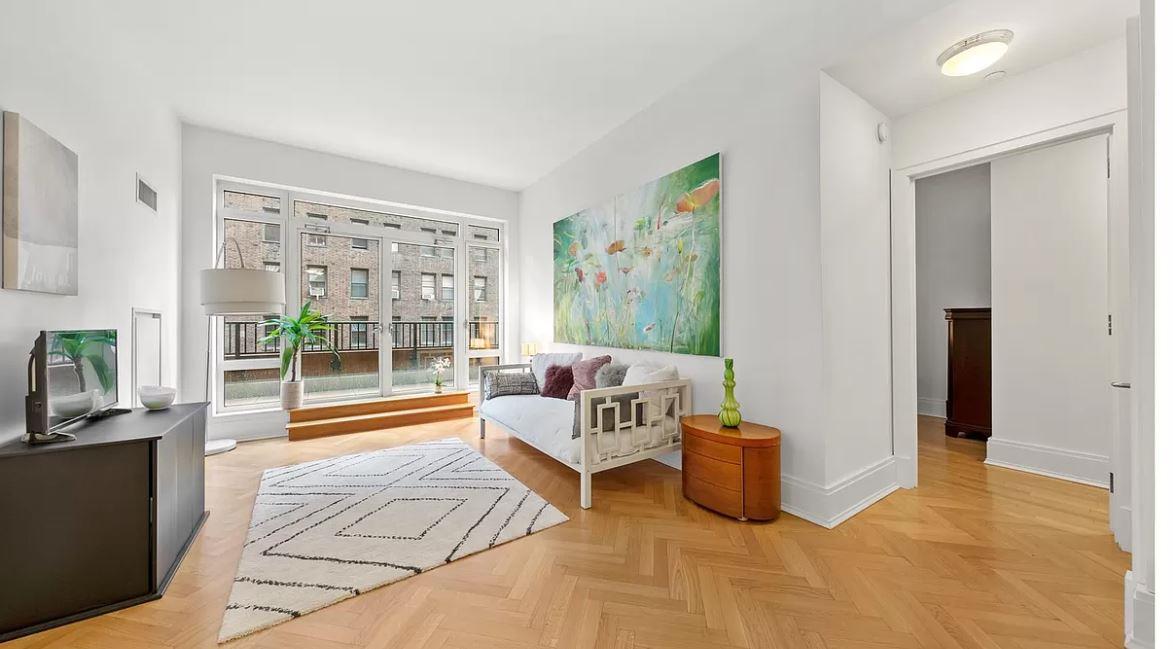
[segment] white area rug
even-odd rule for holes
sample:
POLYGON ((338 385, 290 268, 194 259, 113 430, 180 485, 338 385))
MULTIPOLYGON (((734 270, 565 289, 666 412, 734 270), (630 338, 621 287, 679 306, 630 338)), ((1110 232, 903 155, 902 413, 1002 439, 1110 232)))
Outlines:
POLYGON ((266 470, 261 480, 248 535, 219 633, 220 643, 252 633, 454 560, 567 521, 567 517, 491 461, 458 439, 453 438, 266 470))

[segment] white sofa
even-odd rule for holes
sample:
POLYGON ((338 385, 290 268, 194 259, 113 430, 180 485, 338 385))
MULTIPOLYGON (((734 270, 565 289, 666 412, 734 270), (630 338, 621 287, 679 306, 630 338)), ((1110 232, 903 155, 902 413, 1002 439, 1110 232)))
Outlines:
POLYGON ((485 423, 491 422, 522 441, 580 473, 580 506, 585 509, 591 508, 591 474, 659 456, 680 448, 680 417, 691 413, 691 381, 677 380, 585 390, 578 395, 582 404, 592 404, 592 408, 584 407, 579 411, 581 436, 573 439, 575 401, 532 395, 505 395, 486 400, 486 377, 493 372, 532 372, 530 364, 481 366, 479 415, 481 439, 485 437, 485 423))

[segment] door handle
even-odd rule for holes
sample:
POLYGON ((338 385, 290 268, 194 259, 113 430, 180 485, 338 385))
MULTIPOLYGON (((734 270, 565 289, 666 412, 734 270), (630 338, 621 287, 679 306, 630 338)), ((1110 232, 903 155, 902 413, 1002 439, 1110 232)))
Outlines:
POLYGON ((1115 381, 1110 384, 1112 388, 1127 389, 1132 388, 1130 382, 1120 381, 1115 381))

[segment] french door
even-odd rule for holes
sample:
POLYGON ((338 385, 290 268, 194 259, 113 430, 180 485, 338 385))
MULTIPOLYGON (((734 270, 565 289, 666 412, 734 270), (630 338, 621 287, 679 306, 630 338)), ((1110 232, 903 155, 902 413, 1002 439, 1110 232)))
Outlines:
POLYGON ((334 356, 325 344, 311 347, 302 355, 307 401, 324 402, 431 391, 435 382, 432 363, 447 360, 440 379, 444 389, 476 387, 479 366, 500 361, 502 253, 499 228, 435 220, 294 200, 297 272, 287 274, 287 291, 299 298, 289 301, 291 311, 306 302, 329 318, 328 340, 339 355, 334 356))

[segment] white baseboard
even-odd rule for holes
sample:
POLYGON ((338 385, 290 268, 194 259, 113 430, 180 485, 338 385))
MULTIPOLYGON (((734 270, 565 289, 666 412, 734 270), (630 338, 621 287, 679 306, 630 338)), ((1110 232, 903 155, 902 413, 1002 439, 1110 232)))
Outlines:
POLYGON ((232 414, 221 414, 209 418, 208 427, 208 439, 235 439, 239 441, 250 441, 269 438, 286 437, 285 426, 287 422, 287 414, 283 411, 267 411, 232 414))
POLYGON ((987 446, 987 464, 1066 480, 1108 489, 1109 460, 1106 456, 1011 440, 999 439, 995 436, 989 439, 987 446))
POLYGON ((1125 552, 1131 552, 1132 526, 1131 507, 1120 506, 1115 508, 1116 513, 1113 519, 1113 532, 1118 546, 1125 552))
POLYGON ((946 405, 947 401, 944 399, 918 397, 917 402, 918 414, 942 418, 946 418, 946 405))
POLYGON ((832 528, 898 489, 896 458, 891 456, 831 485, 824 487, 796 477, 782 475, 782 510, 786 512, 827 528, 832 528))
POLYGON ((918 482, 918 468, 914 458, 897 455, 895 459, 897 471, 897 481, 900 487, 910 489, 916 487, 918 482))
POLYGON ((1125 608, 1125 637, 1124 644, 1127 649, 1155 649, 1155 597, 1153 592, 1143 587, 1135 578, 1133 573, 1130 569, 1125 575, 1124 592, 1125 608))

